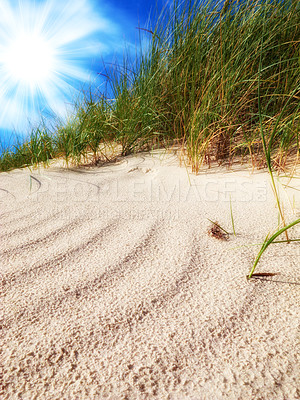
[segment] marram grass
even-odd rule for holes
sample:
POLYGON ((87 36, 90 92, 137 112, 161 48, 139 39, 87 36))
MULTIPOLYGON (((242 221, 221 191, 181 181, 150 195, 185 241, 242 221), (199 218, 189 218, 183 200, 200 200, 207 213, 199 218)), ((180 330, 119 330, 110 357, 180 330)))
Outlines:
MULTIPOLYGON (((261 132, 261 136, 263 145, 263 149, 269 173, 271 180, 272 186, 278 209, 281 220, 284 226, 271 236, 272 237, 267 236, 262 246, 260 251, 257 256, 254 263, 249 275, 248 276, 248 280, 252 277, 256 267, 262 255, 268 246, 280 235, 284 232, 285 234, 287 243, 291 243, 288 234, 288 229, 297 224, 300 223, 300 219, 296 220, 288 225, 286 225, 285 219, 282 207, 280 201, 278 192, 276 184, 274 179, 272 163, 271 159, 272 143, 277 133, 277 130, 282 116, 289 103, 293 97, 295 92, 299 91, 300 86, 296 87, 290 96, 286 99, 281 111, 275 120, 275 124, 272 131, 270 136, 268 146, 266 140, 263 123, 262 109, 261 98, 261 81, 262 65, 263 49, 263 45, 265 38, 265 24, 262 34, 260 50, 260 57, 258 75, 258 100, 259 116, 261 132)), ((264 11, 264 19, 267 19, 266 8, 264 11)))
POLYGON ((124 55, 123 65, 106 68, 103 74, 107 79, 108 93, 99 93, 90 88, 81 102, 76 102, 73 120, 59 125, 51 132, 45 127, 36 129, 27 141, 18 145, 11 151, 3 151, 0 157, 0 171, 41 163, 47 163, 51 158, 62 157, 68 162, 79 163, 91 153, 94 160, 101 156, 100 146, 113 141, 119 145, 121 154, 125 155, 156 146, 171 144, 175 141, 181 144, 194 171, 198 171, 204 162, 231 162, 235 156, 250 158, 255 168, 265 164, 265 149, 267 162, 275 168, 282 169, 299 155, 300 104, 300 10, 298 1, 288 0, 250 0, 226 1, 224 6, 216 5, 216 1, 186 1, 180 4, 176 1, 157 18, 156 26, 141 30, 141 44, 145 38, 151 40, 145 51, 139 50, 135 61, 124 55), (264 137, 260 136, 263 128, 264 137))

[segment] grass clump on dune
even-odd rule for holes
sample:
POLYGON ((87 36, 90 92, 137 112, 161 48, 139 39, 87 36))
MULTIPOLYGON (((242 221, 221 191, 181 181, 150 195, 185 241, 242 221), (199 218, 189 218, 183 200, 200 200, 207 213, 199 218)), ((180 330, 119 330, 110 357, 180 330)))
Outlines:
POLYGON ((142 51, 133 63, 124 58, 124 65, 105 72, 108 89, 107 94, 98 94, 92 89, 76 107, 73 120, 66 124, 60 124, 53 133, 38 129, 28 141, 1 155, 0 166, 1 171, 47 161, 52 158, 62 156, 68 161, 79 162, 90 153, 95 161, 101 154, 101 145, 114 142, 120 146, 123 155, 149 148, 154 145, 180 143, 194 171, 198 171, 203 162, 231 162, 235 156, 250 157, 254 167, 264 166, 264 148, 268 147, 268 156, 273 168, 283 168, 290 159, 298 159, 299 152, 300 78, 300 8, 296 0, 227 0, 220 5, 211 0, 207 2, 196 0, 173 4, 163 12, 154 28, 140 30, 141 35, 149 37, 150 44, 146 51, 142 51), (262 128, 264 133, 263 140, 261 134, 262 128))

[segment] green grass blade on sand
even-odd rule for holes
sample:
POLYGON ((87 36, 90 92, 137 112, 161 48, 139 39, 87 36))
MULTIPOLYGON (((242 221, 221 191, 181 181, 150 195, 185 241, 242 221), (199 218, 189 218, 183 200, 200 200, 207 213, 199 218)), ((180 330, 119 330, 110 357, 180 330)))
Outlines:
POLYGON ((231 194, 230 196, 230 207, 231 219, 233 231, 234 236, 236 236, 236 234, 234 220, 232 207, 231 194))
POLYGON ((300 218, 280 229, 269 238, 267 236, 257 256, 253 266, 248 276, 247 275, 247 279, 250 279, 253 275, 256 267, 262 255, 270 244, 273 243, 276 238, 288 229, 299 223, 300 223, 300 218))

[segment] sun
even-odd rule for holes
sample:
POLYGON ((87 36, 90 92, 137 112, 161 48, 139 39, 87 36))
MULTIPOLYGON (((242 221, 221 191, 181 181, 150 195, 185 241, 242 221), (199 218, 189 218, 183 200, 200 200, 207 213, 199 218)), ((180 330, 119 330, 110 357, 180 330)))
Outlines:
POLYGON ((94 7, 93 0, 0 0, 0 131, 18 132, 22 135, 31 126, 39 123, 44 116, 64 118, 67 114, 73 99, 80 95, 79 88, 95 79, 91 70, 91 60, 95 55, 100 56, 98 48, 103 48, 101 34, 107 30, 109 25, 108 21, 100 15, 94 7))
POLYGON ((4 67, 12 80, 31 86, 39 85, 50 79, 51 75, 54 71, 55 59, 55 51, 45 39, 37 34, 28 33, 26 34, 22 34, 10 43, 9 44, 7 49, 4 53, 4 67))

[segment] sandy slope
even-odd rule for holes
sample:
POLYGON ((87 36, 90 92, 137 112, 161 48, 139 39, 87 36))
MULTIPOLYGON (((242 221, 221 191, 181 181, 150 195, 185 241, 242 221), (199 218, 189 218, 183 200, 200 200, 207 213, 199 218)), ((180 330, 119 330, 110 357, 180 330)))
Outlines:
MULTIPOLYGON (((260 246, 242 246, 261 242, 268 232, 276 228, 278 217, 267 173, 235 168, 234 172, 216 167, 195 177, 179 166, 175 156, 158 152, 124 159, 118 164, 100 168, 66 170, 55 168, 31 172, 26 170, 0 174, 1 226, 1 326, 3 385, 0 394, 1 399, 179 399, 282 399, 300 399, 299 389, 299 316, 300 284, 299 273, 300 243, 272 245, 263 257, 257 271, 280 273, 275 276, 246 282, 245 277, 260 246), (231 195, 237 238, 232 235, 226 242, 207 235, 210 224, 207 219, 217 220, 225 229, 232 232, 229 199, 231 195)), ((300 179, 294 179, 289 185, 297 189, 282 192, 287 221, 292 221, 300 213, 300 179)), ((300 237, 300 227, 295 227, 291 235, 300 237)))

